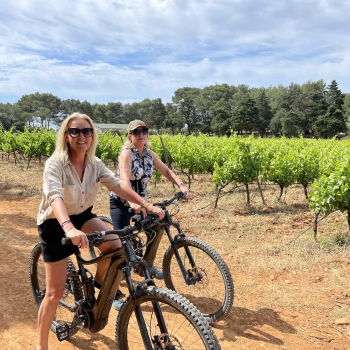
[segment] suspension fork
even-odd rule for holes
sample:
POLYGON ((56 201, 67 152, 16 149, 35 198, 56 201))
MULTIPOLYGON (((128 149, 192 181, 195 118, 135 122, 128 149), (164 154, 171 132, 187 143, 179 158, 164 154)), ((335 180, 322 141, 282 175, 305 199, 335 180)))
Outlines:
MULTIPOLYGON (((134 312, 142 338, 145 348, 146 349, 151 349, 153 348, 151 340, 148 333, 146 323, 140 307, 139 305, 134 305, 134 312)), ((131 279, 131 275, 130 273, 131 267, 126 265, 123 269, 123 271, 128 288, 129 292, 129 295, 133 297, 133 299, 136 295, 136 292, 131 279)))
MULTIPOLYGON (((152 349, 153 345, 148 333, 146 324, 140 307, 137 303, 137 299, 140 297, 143 285, 146 284, 149 286, 154 284, 153 280, 150 275, 147 268, 147 263, 144 261, 138 261, 135 256, 134 252, 131 247, 130 242, 126 242, 125 246, 125 250, 130 257, 130 261, 123 269, 123 271, 130 294, 135 302, 134 307, 134 311, 144 344, 146 349, 152 349), (143 269, 144 275, 146 279, 138 284, 135 289, 131 279, 130 271, 135 263, 141 265, 143 269)), ((156 301, 152 302, 154 311, 161 334, 167 334, 167 329, 165 323, 159 303, 156 301)))
MULTIPOLYGON (((146 322, 145 322, 140 306, 135 306, 134 310, 137 321, 143 341, 146 349, 151 349, 153 348, 152 341, 147 330, 146 322)), ((168 334, 168 330, 167 330, 162 312, 158 302, 154 300, 153 305, 153 309, 157 320, 157 324, 159 328, 161 334, 168 334)), ((167 336, 166 339, 166 343, 168 339, 168 337, 167 336)))
MULTIPOLYGON (((176 245, 178 237, 186 237, 183 231, 181 230, 180 225, 179 223, 172 223, 173 226, 177 229, 178 233, 179 234, 175 236, 175 241, 174 245, 176 245)), ((192 255, 188 246, 185 246, 184 248, 188 257, 190 263, 192 268, 194 268, 196 265, 192 255)))
MULTIPOLYGON (((169 239, 172 248, 174 252, 175 257, 179 266, 184 279, 187 285, 191 285, 195 282, 188 278, 188 274, 181 258, 177 248, 178 238, 181 238, 186 237, 182 230, 181 229, 179 223, 177 223, 171 222, 171 226, 172 225, 177 229, 178 233, 175 237, 175 239, 173 239, 170 231, 169 225, 165 226, 165 230, 169 239)), ((196 266, 192 255, 189 248, 186 246, 184 248, 192 268, 196 266)))

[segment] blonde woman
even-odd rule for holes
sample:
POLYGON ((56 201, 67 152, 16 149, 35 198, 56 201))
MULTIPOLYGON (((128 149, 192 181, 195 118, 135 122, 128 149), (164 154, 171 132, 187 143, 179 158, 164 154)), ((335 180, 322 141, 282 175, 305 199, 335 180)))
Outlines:
MULTIPOLYGON (((128 131, 127 139, 119 155, 118 170, 118 177, 122 182, 126 184, 141 196, 145 200, 147 200, 146 190, 148 182, 152 177, 154 167, 158 170, 172 183, 178 186, 180 190, 187 195, 188 200, 192 198, 190 192, 180 179, 162 162, 154 152, 150 150, 150 145, 148 135, 149 129, 143 121, 139 120, 135 120, 129 123, 127 131, 128 131)), ((110 213, 112 220, 114 229, 120 229, 130 224, 130 219, 132 215, 127 211, 131 207, 137 213, 141 211, 145 217, 146 211, 136 203, 126 200, 111 192, 110 201, 110 213)), ((163 273, 153 266, 153 261, 147 261, 151 275, 158 279, 163 279, 163 273)), ((120 307, 117 300, 113 305, 118 309, 120 307)))
MULTIPOLYGON (((148 203, 143 198, 133 191, 127 183, 122 183, 95 155, 98 139, 92 120, 86 114, 74 113, 64 120, 58 132, 55 151, 51 157, 46 161, 43 177, 43 192, 37 219, 38 230, 41 243, 46 272, 46 293, 39 310, 38 319, 38 350, 48 350, 48 334, 57 309, 58 303, 63 294, 66 279, 67 257, 73 253, 78 245, 85 249, 89 244, 85 234, 97 231, 109 230, 107 226, 91 212, 96 199, 100 183, 119 196, 134 203, 150 212, 156 212, 161 220, 164 216, 164 212, 148 203), (72 240, 73 245, 62 246, 61 239, 65 236, 72 240)), ((98 287, 102 284, 109 262, 103 261, 98 264, 95 280, 95 286, 98 287)), ((120 240, 103 243, 99 248, 103 254, 120 247, 120 240)))

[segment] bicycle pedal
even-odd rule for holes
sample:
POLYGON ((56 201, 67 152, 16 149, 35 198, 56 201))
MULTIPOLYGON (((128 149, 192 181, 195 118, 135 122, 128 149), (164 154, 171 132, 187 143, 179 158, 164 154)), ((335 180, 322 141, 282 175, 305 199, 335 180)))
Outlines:
POLYGON ((77 327, 72 328, 65 322, 61 321, 57 322, 55 320, 51 326, 51 330, 55 333, 57 337, 60 342, 66 339, 67 339, 73 335, 78 332, 79 328, 77 327))

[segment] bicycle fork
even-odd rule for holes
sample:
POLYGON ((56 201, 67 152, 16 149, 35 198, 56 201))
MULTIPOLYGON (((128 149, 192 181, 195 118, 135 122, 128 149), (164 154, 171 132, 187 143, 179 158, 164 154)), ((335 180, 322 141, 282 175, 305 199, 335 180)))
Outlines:
MULTIPOLYGON (((147 263, 144 261, 138 261, 135 256, 134 252, 131 247, 129 242, 125 245, 125 249, 129 254, 130 258, 130 262, 123 268, 123 271, 132 301, 131 302, 134 306, 134 310, 135 314, 142 338, 146 349, 153 349, 152 342, 154 345, 159 341, 158 337, 154 337, 154 339, 150 339, 147 329, 146 323, 142 312, 139 304, 137 301, 141 295, 142 287, 146 284, 149 286, 154 285, 154 281, 151 277, 147 268, 147 263), (141 265, 144 273, 145 279, 137 284, 136 289, 135 289, 131 279, 130 271, 132 270, 132 266, 136 264, 141 265)), ((156 317, 158 326, 161 334, 167 335, 168 332, 162 313, 159 303, 156 301, 152 302, 153 307, 153 311, 156 317)), ((165 341, 168 342, 169 341, 169 337, 165 335, 165 341)))
MULTIPOLYGON (((177 229, 178 233, 173 240, 170 230, 169 226, 165 226, 165 230, 169 239, 172 248, 174 252, 175 257, 179 266, 184 279, 187 285, 192 285, 196 283, 196 279, 190 278, 190 274, 189 276, 190 271, 186 269, 178 251, 177 246, 178 239, 181 238, 186 237, 182 230, 181 229, 179 223, 176 223, 172 222, 172 225, 177 229)), ((196 265, 192 255, 190 251, 189 247, 185 246, 184 248, 188 259, 191 266, 192 270, 196 268, 196 265)))

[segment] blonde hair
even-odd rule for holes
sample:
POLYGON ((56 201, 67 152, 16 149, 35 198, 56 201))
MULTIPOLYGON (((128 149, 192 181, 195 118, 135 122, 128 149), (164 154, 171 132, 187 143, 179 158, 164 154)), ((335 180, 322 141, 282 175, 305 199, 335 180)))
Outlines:
POLYGON ((69 126, 72 121, 78 119, 82 119, 88 121, 90 125, 93 130, 92 141, 91 145, 86 152, 86 157, 87 161, 95 162, 95 152, 97 147, 98 141, 98 136, 96 130, 92 121, 90 117, 85 114, 75 112, 65 119, 62 123, 57 135, 55 151, 54 150, 53 157, 54 157, 61 161, 62 165, 66 164, 69 159, 69 146, 66 142, 65 137, 66 132, 69 126))
MULTIPOLYGON (((136 146, 134 144, 131 139, 132 138, 128 138, 130 137, 128 136, 132 134, 132 130, 130 133, 129 131, 126 137, 126 141, 125 141, 123 146, 128 148, 132 148, 136 146)), ((146 136, 146 141, 144 146, 147 148, 151 148, 151 144, 149 140, 149 134, 148 134, 144 136, 146 136)))

